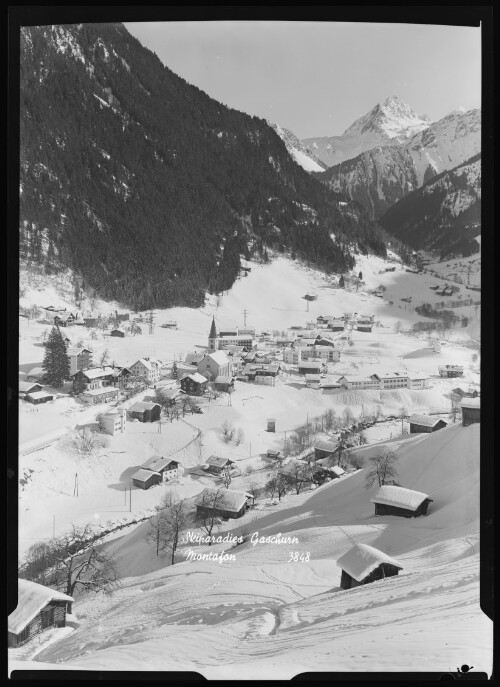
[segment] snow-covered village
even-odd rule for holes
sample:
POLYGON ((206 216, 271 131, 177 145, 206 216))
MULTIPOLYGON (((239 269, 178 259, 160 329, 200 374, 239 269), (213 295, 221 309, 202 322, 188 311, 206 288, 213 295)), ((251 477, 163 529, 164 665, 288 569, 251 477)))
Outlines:
MULTIPOLYGON (((49 156, 22 159, 18 377, 18 599, 8 618, 9 670, 194 671, 209 679, 290 679, 302 672, 455 672, 460 665, 491 674, 493 625, 479 605, 480 577, 481 229, 471 210, 472 191, 463 190, 465 174, 480 200, 480 110, 456 111, 438 122, 433 133, 453 128, 464 139, 443 137, 438 145, 450 147, 449 166, 435 162, 434 175, 460 167, 459 191, 447 180, 448 204, 456 217, 469 213, 451 239, 436 219, 426 240, 412 246, 407 212, 419 213, 417 194, 436 182, 430 173, 405 190, 398 203, 387 195, 385 211, 366 221, 362 202, 346 190, 341 167, 366 151, 408 146, 436 124, 392 97, 345 131, 330 163, 324 139, 299 138, 279 125, 262 124, 275 148, 270 174, 296 174, 294 201, 276 184, 249 214, 225 193, 239 230, 220 229, 215 239, 171 237, 175 262, 148 266, 113 248, 127 237, 124 224, 104 250, 104 234, 114 232, 112 215, 100 214, 100 191, 83 199, 85 221, 74 236, 68 226, 80 218, 61 201, 61 227, 69 236, 60 245, 49 215, 35 208, 36 182, 71 188, 49 156), (278 224, 293 220, 307 232, 322 232, 339 253, 326 254, 278 224), (95 268, 78 253, 85 244, 92 260, 91 231, 95 231, 95 268), (334 207, 337 225, 322 219, 326 207, 334 207), (120 280, 120 255, 133 280, 120 280), (386 120, 366 132, 381 111, 386 120), (386 228, 371 239, 374 221, 386 228), (190 272, 200 293, 186 285, 190 272)), ((91 124, 119 119, 117 141, 139 116, 114 73, 138 75, 146 108, 157 66, 139 62, 145 48, 121 25, 75 25, 22 28, 23 67, 29 72, 33 54, 41 50, 47 69, 61 70, 59 59, 83 75, 75 88, 93 90, 91 124)), ((125 158, 115 163, 110 193, 120 205, 133 203, 137 169, 124 174, 125 158)), ((141 124, 154 164, 175 169, 171 143, 160 141, 161 129, 148 129, 141 124)), ((235 146, 238 133, 215 135, 213 147, 235 146)), ((102 164, 108 164, 100 143, 93 145, 102 164)), ((172 80, 180 99, 188 84, 172 80)), ((220 130, 231 127, 229 109, 220 130)), ((39 89, 51 79, 41 71, 39 89)))

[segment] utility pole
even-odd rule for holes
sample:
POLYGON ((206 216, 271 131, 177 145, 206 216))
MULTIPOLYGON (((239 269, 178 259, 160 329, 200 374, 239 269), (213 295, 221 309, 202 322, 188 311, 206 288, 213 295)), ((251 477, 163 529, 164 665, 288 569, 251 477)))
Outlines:
POLYGON ((75 477, 74 492, 74 496, 78 496, 78 475, 79 474, 75 473, 75 477))
POLYGON ((129 488, 129 512, 131 512, 131 485, 129 488))

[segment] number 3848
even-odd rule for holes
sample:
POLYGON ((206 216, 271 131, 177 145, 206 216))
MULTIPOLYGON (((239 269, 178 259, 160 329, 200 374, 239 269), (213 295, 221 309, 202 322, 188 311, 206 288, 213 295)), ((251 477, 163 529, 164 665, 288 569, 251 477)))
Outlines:
POLYGON ((289 556, 288 562, 309 562, 310 560, 310 552, 305 553, 301 553, 297 551, 290 551, 289 554, 290 558, 289 556))

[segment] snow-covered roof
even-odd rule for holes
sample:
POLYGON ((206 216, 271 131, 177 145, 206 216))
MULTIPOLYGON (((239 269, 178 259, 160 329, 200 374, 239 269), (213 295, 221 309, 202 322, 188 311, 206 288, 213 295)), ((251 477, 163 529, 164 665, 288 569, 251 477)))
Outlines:
POLYGON ((27 374, 27 377, 33 376, 42 376, 44 375, 44 371, 42 367, 36 367, 32 368, 27 374))
POLYGON ((306 381, 317 382, 315 381, 319 382, 320 380, 320 375, 318 374, 306 374, 305 377, 306 381))
POLYGON ((222 384, 229 384, 234 380, 234 376, 228 376, 220 375, 216 377, 215 382, 215 383, 222 384))
POLYGON ((463 400, 462 400, 461 404, 460 404, 462 408, 469 408, 480 409, 480 398, 467 398, 463 400))
POLYGON ((393 379, 397 378, 402 379, 408 379, 408 375, 407 373, 399 372, 378 372, 374 374, 371 376, 380 379, 393 379))
POLYGON ((339 476, 343 475, 345 473, 344 469, 337 465, 338 466, 332 466, 328 469, 336 475, 339 476))
POLYGON ((313 448, 322 451, 330 452, 333 453, 338 447, 338 442, 329 441, 325 440, 322 440, 315 443, 313 448))
POLYGON ((204 506, 208 509, 215 504, 217 510, 224 510, 234 512, 238 512, 246 502, 251 495, 244 492, 226 489, 207 488, 199 494, 195 501, 195 506, 204 506))
POLYGON ((219 339, 222 341, 226 340, 245 341, 253 340, 253 336, 250 334, 246 334, 242 335, 235 335, 219 336, 219 339))
POLYGON ((116 387, 110 386, 101 387, 96 389, 89 389, 84 391, 79 395, 84 396, 97 396, 106 394, 110 392, 117 392, 120 390, 116 387))
POLYGON ((167 389, 160 387, 162 396, 170 399, 174 398, 178 395, 180 394, 184 394, 186 393, 179 388, 169 389, 167 389))
POLYGON ((406 373, 409 379, 413 381, 418 380, 427 379, 429 375, 423 372, 408 372, 406 373))
POLYGON ((124 371, 130 372, 129 368, 123 367, 122 368, 114 369, 112 373, 113 378, 114 377, 117 377, 121 375, 124 371))
POLYGON ((119 327, 118 327, 111 330, 111 334, 113 332, 119 332, 123 334, 126 334, 125 330, 123 328, 119 327))
POLYGON ((184 379, 187 377, 191 379, 193 381, 197 383, 205 383, 207 382, 207 378, 197 372, 195 372, 195 373, 187 375, 182 379, 184 379))
MULTIPOLYGON (((87 379, 91 380, 110 375, 113 373, 113 368, 109 367, 103 368, 94 368, 82 371, 82 373, 87 379)), ((72 375, 73 377, 81 371, 78 371, 72 375)))
POLYGON ((84 352, 88 352, 88 353, 92 352, 87 348, 82 346, 78 346, 76 347, 68 348, 67 351, 67 355, 70 356, 77 356, 83 353, 84 352))
POLYGON ((184 360, 184 364, 191 365, 193 361, 197 363, 201 361, 205 356, 205 352, 188 352, 184 360))
POLYGON ((28 393, 26 396, 36 400, 38 399, 45 398, 53 398, 53 394, 50 394, 45 391, 41 390, 43 391, 39 391, 28 393))
POLYGON ((358 375, 346 375, 339 378, 338 381, 343 380, 347 382, 362 382, 366 383, 369 382, 373 382, 373 379, 366 377, 365 377, 358 375))
POLYGON ((337 560, 337 565, 357 581, 360 582, 382 564, 386 563, 394 566, 403 570, 403 566, 396 560, 379 550, 366 544, 358 543, 337 560))
POLYGON ((382 485, 379 489, 376 495, 371 499, 372 503, 376 503, 404 508, 415 512, 425 499, 433 500, 427 494, 398 486, 388 485, 382 485))
POLYGON ((161 407, 159 404, 152 402, 141 401, 143 402, 136 402, 128 408, 129 412, 143 412, 146 410, 150 410, 157 406, 161 407))
POLYGON ((154 474, 154 471, 141 468, 131 476, 131 479, 134 479, 145 482, 148 479, 154 474))
POLYGON ((227 355, 224 351, 220 350, 213 353, 208 354, 207 358, 208 357, 218 365, 220 366, 225 365, 229 363, 229 359, 227 355))
POLYGON ((103 419, 108 418, 115 418, 116 416, 120 416, 126 411, 121 407, 117 407, 119 408, 113 408, 104 413, 102 416, 103 419))
POLYGON ((447 424, 442 418, 438 417, 433 417, 424 415, 420 415, 414 414, 409 417, 409 421, 411 424, 415 424, 424 426, 429 427, 433 427, 441 421, 445 422, 447 424))
POLYGON ((322 365, 322 363, 318 361, 319 362, 311 362, 303 361, 305 362, 301 362, 298 364, 299 368, 308 369, 320 369, 322 365))
POLYGON ((172 470, 178 466, 178 462, 172 460, 168 457, 163 457, 158 455, 154 455, 145 462, 141 467, 141 468, 145 470, 149 470, 153 472, 158 472, 168 466, 172 463, 173 464, 172 470))
POLYGON ((32 389, 37 386, 43 386, 35 382, 31 382, 19 381, 18 387, 19 391, 20 392, 27 393, 32 389))
POLYGON ((9 615, 8 622, 8 631, 18 635, 34 617, 51 601, 64 601, 73 602, 72 597, 50 588, 28 580, 18 579, 18 604, 15 610, 9 615))
POLYGON ((142 358, 138 360, 135 364, 140 363, 149 370, 152 370, 154 366, 155 367, 161 367, 161 361, 155 358, 150 357, 148 358, 142 358))
POLYGON ((235 463, 229 459, 213 455, 207 460, 207 464, 219 467, 223 467, 228 463, 235 463))

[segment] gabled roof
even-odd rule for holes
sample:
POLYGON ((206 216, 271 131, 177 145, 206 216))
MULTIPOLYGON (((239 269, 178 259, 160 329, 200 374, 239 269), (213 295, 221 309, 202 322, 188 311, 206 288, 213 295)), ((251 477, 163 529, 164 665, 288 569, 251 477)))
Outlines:
POLYGON ((338 442, 324 440, 320 440, 314 444, 313 448, 316 449, 333 453, 339 446, 338 442))
POLYGON ((154 474, 155 474, 154 471, 141 468, 139 470, 134 473, 131 477, 131 479, 134 479, 145 482, 146 481, 154 474))
POLYGON ((360 582, 383 563, 386 563, 394 566, 401 570, 404 567, 397 561, 383 552, 368 545, 358 543, 337 560, 337 565, 357 581, 360 582))
POLYGON ((29 393, 30 389, 32 389, 37 386, 44 386, 36 382, 32 382, 20 381, 19 380, 18 387, 19 392, 28 393, 29 393))
POLYGON ((381 380, 384 379, 392 379, 396 378, 403 379, 408 379, 408 375, 407 373, 399 372, 379 372, 372 375, 371 376, 372 378, 376 378, 381 380))
POLYGON ((162 470, 171 464, 173 464, 172 469, 176 469, 179 463, 170 459, 169 457, 163 457, 158 455, 154 455, 147 460, 141 467, 141 468, 145 470, 149 470, 153 472, 158 472, 162 470))
POLYGON ((200 352, 192 351, 193 352, 188 352, 185 357, 184 362, 185 364, 190 365, 194 362, 197 364, 199 362, 205 357, 205 353, 204 352, 200 352))
POLYGON ((93 389, 88 389, 84 391, 79 395, 83 396, 95 396, 104 395, 111 392, 117 392, 120 390, 116 387, 110 386, 106 386, 93 389))
POLYGON ((340 377, 339 377, 337 381, 344 379, 348 382, 373 382, 373 379, 372 379, 368 377, 363 377, 359 375, 344 375, 340 377))
POLYGON ((71 376, 73 377, 81 372, 82 374, 90 380, 108 376, 113 374, 113 367, 107 367, 105 368, 93 368, 86 370, 82 371, 78 371, 71 376))
POLYGON ((53 394, 50 394, 45 391, 41 391, 31 392, 26 394, 26 396, 36 400, 38 399, 45 398, 53 398, 53 394))
POLYGON ((171 389, 167 389, 160 387, 161 393, 164 397, 171 399, 175 398, 177 395, 181 394, 185 394, 185 393, 182 389, 178 388, 171 389))
POLYGON ((84 352, 91 353, 90 349, 87 348, 82 346, 78 346, 76 347, 68 348, 67 351, 67 355, 70 356, 76 356, 80 355, 84 352))
POLYGON ((320 361, 316 362, 308 361, 303 361, 305 362, 301 362, 298 364, 299 368, 308 369, 317 369, 322 367, 322 363, 320 361))
POLYGON ((119 332, 125 334, 126 334, 125 330, 124 329, 120 327, 115 327, 117 328, 112 329, 111 332, 119 332))
POLYGON ((123 372, 127 372, 130 373, 132 372, 128 369, 130 368, 123 367, 121 368, 115 368, 112 373, 112 376, 116 378, 116 377, 120 376, 123 372))
POLYGON ((335 475, 340 476, 344 474, 346 474, 345 473, 344 469, 337 465, 335 466, 336 465, 329 467, 329 470, 335 474, 335 475))
POLYGON ((222 384, 230 384, 234 381, 234 377, 232 376, 226 376, 220 375, 216 377, 215 382, 215 383, 222 384))
POLYGON ((210 358, 215 363, 220 366, 228 364, 230 361, 227 355, 223 350, 221 350, 211 353, 209 353, 206 357, 210 358))
POLYGON ((207 464, 219 467, 223 467, 228 463, 232 464, 235 462, 229 459, 213 455, 207 460, 207 464))
POLYGON ((462 408, 469 408, 480 409, 480 398, 465 398, 460 404, 462 408))
POLYGON ((207 378, 197 372, 194 373, 186 375, 181 379, 185 379, 188 378, 190 379, 196 383, 205 383, 208 381, 207 378))
POLYGON ((421 425, 427 427, 433 427, 442 421, 446 423, 446 421, 439 417, 434 417, 423 415, 414 414, 409 417, 409 423, 414 424, 421 425))
POLYGON ((427 499, 432 500, 427 494, 401 487, 390 485, 382 485, 379 489, 376 495, 371 499, 372 503, 376 503, 403 508, 412 511, 416 511, 421 504, 427 499))
POLYGON ((228 489, 207 488, 199 494, 195 501, 195 506, 204 506, 209 509, 215 505, 217 510, 221 510, 233 512, 238 512, 246 502, 251 495, 247 493, 228 489))
POLYGON ((18 579, 18 604, 15 610, 9 615, 8 622, 8 631, 17 634, 21 632, 50 601, 64 601, 73 602, 72 597, 55 590, 28 580, 18 579))
POLYGON ((147 410, 150 410, 157 406, 161 408, 160 404, 152 402, 147 402, 143 401, 141 402, 137 402, 128 408, 129 412, 143 412, 147 410))
POLYGON ((133 364, 141 363, 146 369, 151 370, 155 367, 161 367, 161 361, 155 358, 149 357, 148 359, 144 358, 142 358, 137 361, 133 364))

